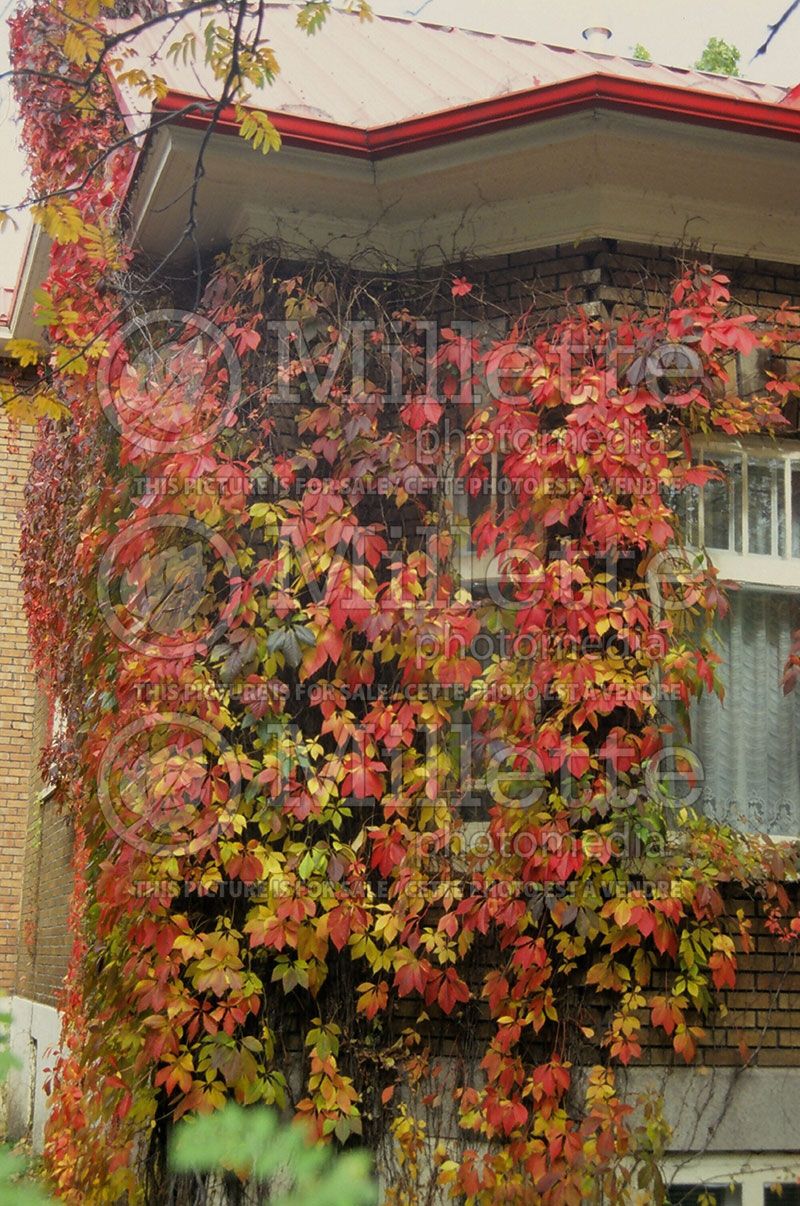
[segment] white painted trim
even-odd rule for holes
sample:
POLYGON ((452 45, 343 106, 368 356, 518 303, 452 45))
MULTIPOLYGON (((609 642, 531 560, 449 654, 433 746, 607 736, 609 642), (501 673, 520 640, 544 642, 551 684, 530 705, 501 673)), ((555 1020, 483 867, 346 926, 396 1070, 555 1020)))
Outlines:
MULTIPOLYGON (((731 549, 721 549, 707 544, 705 537, 705 502, 703 489, 699 489, 698 540, 722 578, 748 585, 762 586, 789 591, 800 591, 800 557, 792 556, 791 471, 800 467, 800 448, 795 441, 757 437, 698 437, 692 441, 693 452, 698 460, 741 456, 742 460, 742 506, 740 516, 741 525, 742 553, 731 549), (747 551, 748 537, 748 465, 757 460, 780 460, 783 464, 782 496, 785 514, 784 555, 751 553, 747 551)), ((777 543, 777 506, 773 518, 773 543, 777 543)))
MULTIPOLYGON (((800 1154, 791 1152, 753 1155, 739 1151, 725 1154, 717 1154, 693 1157, 676 1155, 665 1161, 663 1168, 669 1183, 674 1177, 675 1184, 686 1185, 694 1184, 706 1188, 726 1188, 732 1183, 740 1190, 739 1206, 764 1206, 764 1190, 775 1182, 793 1183, 800 1175, 800 1154)), ((726 1206, 728 1199, 722 1198, 721 1206, 726 1206)))
POLYGON ((45 1124, 49 1109, 43 1083, 53 1065, 59 1042, 61 1023, 60 1015, 54 1007, 19 996, 14 996, 0 1003, 1 1011, 10 1012, 12 1018, 9 1037, 11 1054, 16 1057, 17 1065, 9 1073, 6 1089, 7 1133, 12 1140, 29 1137, 34 1151, 41 1152, 43 1145, 45 1124))
POLYGON ((0 327, 0 352, 10 338, 42 339, 42 330, 33 320, 34 292, 41 284, 48 270, 50 245, 51 241, 40 226, 34 224, 31 229, 25 249, 7 326, 0 327))

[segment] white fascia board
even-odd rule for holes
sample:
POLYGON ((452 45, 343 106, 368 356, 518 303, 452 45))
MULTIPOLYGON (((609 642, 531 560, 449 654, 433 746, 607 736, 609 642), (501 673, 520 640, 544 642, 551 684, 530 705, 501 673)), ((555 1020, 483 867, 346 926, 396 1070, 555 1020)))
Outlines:
POLYGON ((49 262, 50 239, 39 225, 34 225, 31 229, 20 270, 7 325, 0 328, 0 351, 9 340, 22 338, 31 339, 41 337, 41 330, 36 324, 33 316, 34 296, 36 289, 40 287, 47 274, 49 262))

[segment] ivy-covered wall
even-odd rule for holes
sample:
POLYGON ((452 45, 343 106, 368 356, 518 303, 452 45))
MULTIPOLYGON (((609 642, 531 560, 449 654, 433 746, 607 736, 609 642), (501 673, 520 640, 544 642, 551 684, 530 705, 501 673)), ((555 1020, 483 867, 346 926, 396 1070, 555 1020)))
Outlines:
MULTIPOLYGON (((32 435, 23 428, 13 440, 20 453, 6 450, 8 470, 4 479, 2 551, 9 561, 4 578, 8 595, 2 631, 6 642, 3 704, 8 749, 0 752, 0 768, 6 767, 9 778, 6 799, 18 798, 17 813, 10 809, 4 815, 9 841, 3 844, 9 863, 9 874, 2 880, 7 887, 5 986, 38 1002, 52 1005, 66 970, 71 942, 66 926, 67 902, 71 885, 72 829, 53 801, 39 802, 38 752, 47 735, 47 706, 41 694, 32 708, 34 693, 18 579, 19 518, 32 435), (31 805, 23 890, 22 883, 22 811, 31 805)), ((464 264, 469 280, 480 281, 489 302, 559 312, 567 298, 572 305, 602 305, 610 309, 623 304, 640 304, 645 295, 658 302, 685 252, 595 239, 576 245, 543 249, 464 264)), ((762 1062, 780 1062, 785 1049, 787 1066, 795 1063, 797 1013, 788 994, 800 987, 800 978, 783 968, 783 951, 778 951, 781 972, 774 971, 774 939, 762 933, 751 965, 744 968, 728 1003, 732 1013, 707 1059, 721 1063, 734 1059, 740 1029, 747 1032, 751 1042, 766 1022, 761 1012, 768 1009, 773 1019, 762 1042, 762 1062)), ((784 298, 800 303, 800 266, 716 256, 713 264, 731 277, 734 295, 743 307, 766 316, 784 298)), ((670 1059, 670 1044, 655 1039, 652 1060, 670 1059)))

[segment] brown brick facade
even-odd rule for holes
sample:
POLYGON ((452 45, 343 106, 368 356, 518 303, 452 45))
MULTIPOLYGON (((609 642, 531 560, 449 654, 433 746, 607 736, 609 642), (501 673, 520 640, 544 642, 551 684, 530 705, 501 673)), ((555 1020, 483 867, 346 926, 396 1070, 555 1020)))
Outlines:
MULTIPOLYGON (((742 906, 751 923, 752 952, 743 954, 737 940, 738 971, 735 989, 722 992, 719 997, 721 1008, 706 1020, 696 1016, 686 1018, 691 1024, 701 1026, 707 1035, 698 1048, 697 1063, 711 1067, 740 1067, 744 1062, 753 1067, 800 1068, 800 951, 795 944, 787 945, 770 933, 760 910, 743 901, 742 906)), ((664 1066, 684 1066, 684 1061, 674 1053, 670 1039, 662 1033, 647 1032, 644 1043, 643 1063, 664 1066)), ((798 900, 796 891, 792 897, 796 909, 798 900)))
MULTIPOLYGON (((24 877, 15 990, 16 994, 44 1004, 57 1005, 59 991, 66 971, 71 942, 67 924, 71 885, 72 825, 70 820, 46 793, 37 772, 30 800, 26 841, 24 877)), ((47 704, 41 693, 37 699, 35 722, 36 747, 40 748, 47 734, 47 704)))
POLYGON ((667 300, 667 290, 684 263, 699 259, 731 277, 733 299, 757 315, 766 315, 787 298, 800 302, 800 265, 786 264, 696 253, 690 249, 679 251, 598 238, 577 244, 494 257, 465 266, 469 279, 481 282, 492 299, 512 309, 522 303, 544 311, 561 308, 564 304, 605 306, 611 313, 617 305, 640 305, 646 300, 658 305, 667 300))
POLYGON ((53 1005, 66 968, 69 945, 66 922, 70 883, 71 832, 68 820, 59 814, 51 800, 42 800, 42 783, 39 772, 39 752, 47 736, 48 718, 46 700, 37 688, 28 655, 27 634, 20 583, 19 544, 19 517, 23 504, 24 487, 35 434, 30 427, 11 432, 4 421, 0 430, 4 460, 0 501, 0 797, 2 812, 0 819, 0 995, 14 993, 53 1005))
POLYGON ((20 910, 32 776, 36 763, 36 740, 34 732, 35 690, 27 655, 26 623, 23 610, 19 578, 19 515, 33 438, 32 431, 11 432, 5 419, 0 425, 4 465, 0 498, 0 800, 3 806, 0 821, 0 994, 6 994, 14 988, 20 921, 20 910))

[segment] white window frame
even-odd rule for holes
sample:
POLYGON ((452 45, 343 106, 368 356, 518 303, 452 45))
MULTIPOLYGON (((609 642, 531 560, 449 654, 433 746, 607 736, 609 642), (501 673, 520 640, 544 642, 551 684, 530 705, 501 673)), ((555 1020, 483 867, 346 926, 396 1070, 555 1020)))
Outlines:
MULTIPOLYGON (((734 545, 733 526, 738 519, 741 532, 741 553, 732 548, 721 549, 705 542, 705 487, 698 487, 697 547, 705 550, 721 577, 749 585, 800 592, 800 556, 792 557, 792 469, 800 470, 800 442, 759 437, 697 437, 692 441, 693 461, 700 463, 737 456, 742 458, 741 509, 737 517, 731 507, 730 545, 734 545), (748 484, 750 463, 761 460, 783 461, 783 481, 774 483, 773 502, 782 494, 784 506, 784 553, 750 553, 749 548, 749 499, 748 484)), ((778 547, 778 523, 777 506, 773 505, 772 538, 773 550, 778 547)))
MULTIPOLYGON (((478 584, 499 583, 502 559, 492 548, 479 555, 472 538, 472 525, 469 514, 469 495, 464 491, 445 487, 445 493, 450 509, 450 522, 455 541, 454 564, 464 588, 470 591, 478 584)), ((500 455, 495 447, 490 453, 489 480, 490 487, 488 493, 489 507, 495 517, 503 496, 497 489, 500 473, 500 455)), ((455 483, 454 465, 446 468, 447 482, 455 483)))
MULTIPOLYGON (((697 436, 692 441, 692 463, 702 464, 714 459, 737 454, 742 454, 742 505, 740 517, 742 541, 742 552, 705 545, 703 487, 698 487, 697 544, 692 544, 684 532, 685 552, 674 546, 671 550, 679 564, 692 553, 705 557, 717 570, 721 579, 735 582, 746 588, 751 587, 783 594, 800 592, 800 557, 791 557, 792 539, 791 476, 793 466, 800 468, 800 441, 775 439, 768 436, 697 436), (784 490, 785 554, 756 554, 748 552, 747 465, 750 459, 783 459, 784 490)), ((767 834, 775 842, 795 842, 798 836, 774 833, 767 834)), ((657 582, 649 576, 651 598, 656 604, 659 598, 657 582)), ((777 546, 777 512, 773 506, 773 543, 777 546)), ((744 1198, 741 1206, 749 1206, 744 1198)))
POLYGON ((701 1185, 710 1189, 727 1187, 730 1183, 740 1190, 742 1206, 764 1206, 765 1190, 775 1183, 792 1183, 800 1174, 800 1156, 796 1153, 769 1153, 759 1155, 738 1152, 703 1155, 672 1154, 663 1161, 663 1171, 668 1184, 673 1181, 682 1185, 701 1185))

